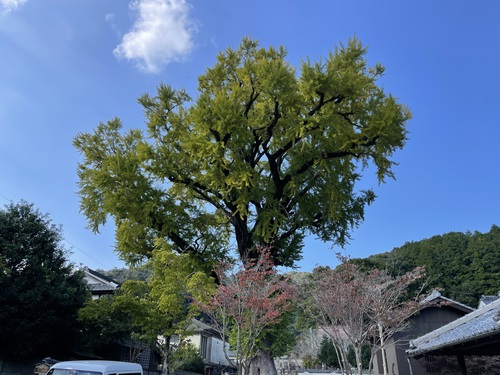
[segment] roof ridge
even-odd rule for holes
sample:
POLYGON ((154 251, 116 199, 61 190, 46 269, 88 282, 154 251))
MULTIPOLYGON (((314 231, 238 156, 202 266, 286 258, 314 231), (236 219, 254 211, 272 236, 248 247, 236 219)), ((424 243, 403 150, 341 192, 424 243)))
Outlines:
POLYGON ((455 305, 455 307, 460 309, 467 313, 469 313, 475 310, 475 309, 470 306, 466 305, 462 303, 449 298, 442 295, 439 291, 435 289, 433 292, 421 301, 422 309, 433 306, 434 301, 436 301, 440 299, 450 304, 451 306, 451 304, 455 305))
POLYGON ((85 267, 86 270, 92 275, 105 281, 109 283, 113 283, 117 285, 118 287, 120 284, 120 283, 113 279, 99 272, 89 268, 90 267, 85 267))

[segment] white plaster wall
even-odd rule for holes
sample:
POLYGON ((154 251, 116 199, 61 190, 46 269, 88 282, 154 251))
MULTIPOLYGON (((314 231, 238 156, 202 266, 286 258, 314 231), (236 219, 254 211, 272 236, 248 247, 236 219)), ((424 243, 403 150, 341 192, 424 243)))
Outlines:
MULTIPOLYGON (((210 360, 212 363, 219 364, 226 366, 229 366, 229 363, 225 356, 224 351, 224 344, 222 340, 214 337, 212 337, 210 341, 211 341, 211 356, 210 360)), ((226 344, 228 348, 228 344, 226 343, 226 344)))

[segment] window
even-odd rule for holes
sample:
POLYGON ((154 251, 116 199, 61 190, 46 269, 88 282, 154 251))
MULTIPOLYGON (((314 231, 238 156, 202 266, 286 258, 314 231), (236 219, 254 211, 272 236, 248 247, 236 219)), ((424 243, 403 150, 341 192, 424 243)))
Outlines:
POLYGON ((200 348, 200 353, 201 357, 207 360, 208 360, 208 337, 202 335, 201 337, 200 348))
POLYGON ((46 374, 49 375, 102 375, 102 373, 101 372, 91 371, 82 370, 66 369, 61 369, 55 368, 57 369, 52 369, 46 374))

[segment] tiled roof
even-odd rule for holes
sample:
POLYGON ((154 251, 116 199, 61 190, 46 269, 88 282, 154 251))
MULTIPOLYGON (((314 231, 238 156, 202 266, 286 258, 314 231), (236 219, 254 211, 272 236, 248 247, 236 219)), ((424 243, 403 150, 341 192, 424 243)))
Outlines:
POLYGON ((95 277, 104 281, 110 284, 114 284, 118 286, 120 284, 111 278, 103 274, 91 269, 87 267, 86 268, 86 269, 88 272, 89 273, 95 277))
POLYGON ((440 328, 418 338, 410 341, 410 349, 406 351, 408 355, 414 356, 438 350, 442 348, 465 343, 495 334, 500 334, 500 299, 499 299, 472 312, 440 328))
POLYGON ((480 299, 480 306, 488 304, 497 300, 500 299, 500 296, 498 295, 483 295, 480 299))
POLYGON ((102 274, 87 267, 86 266, 83 270, 85 274, 85 279, 87 283, 89 289, 94 297, 99 296, 105 294, 112 294, 116 289, 120 287, 120 284, 107 276, 102 274))
POLYGON ((116 287, 108 285, 102 284, 88 284, 88 289, 91 291, 115 291, 116 289, 116 287))
POLYGON ((448 298, 441 295, 441 294, 438 290, 434 290, 431 294, 421 301, 423 308, 431 306, 451 306, 464 312, 467 314, 475 310, 471 307, 448 298))

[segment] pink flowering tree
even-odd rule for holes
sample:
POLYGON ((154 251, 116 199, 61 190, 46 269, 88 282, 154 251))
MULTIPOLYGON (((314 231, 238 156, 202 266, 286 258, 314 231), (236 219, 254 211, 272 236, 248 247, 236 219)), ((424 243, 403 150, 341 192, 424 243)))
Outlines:
POLYGON ((232 263, 226 262, 219 264, 215 271, 221 283, 217 286, 214 294, 205 299, 205 303, 199 303, 202 310, 211 317, 214 323, 214 327, 221 335, 223 339, 229 341, 236 355, 234 363, 225 347, 226 358, 238 369, 238 374, 250 374, 252 362, 260 353, 261 348, 266 346, 266 335, 272 327, 281 322, 282 315, 291 308, 295 291, 288 279, 278 273, 271 259, 269 248, 258 248, 259 257, 255 259, 249 259, 235 268, 232 263))
POLYGON ((356 358, 358 374, 362 372, 361 363, 361 347, 369 341, 372 330, 372 323, 367 319, 366 306, 364 299, 366 285, 364 275, 356 265, 349 263, 347 258, 338 255, 341 265, 335 269, 323 268, 315 270, 315 276, 311 287, 307 292, 314 306, 313 312, 319 324, 332 341, 339 361, 340 369, 343 374, 351 374, 351 366, 347 358, 348 348, 352 344, 356 358))
POLYGON ((386 347, 389 343, 388 339, 397 332, 405 331, 409 324, 409 318, 419 310, 420 305, 418 300, 421 290, 416 291, 412 297, 408 295, 410 286, 423 277, 425 269, 422 267, 418 267, 402 275, 392 276, 387 269, 375 269, 370 271, 366 276, 366 280, 367 286, 364 298, 368 319, 373 325, 373 336, 372 334, 373 353, 380 350, 383 354, 381 355, 384 375, 389 373, 385 352, 386 347))
MULTIPOLYGON (((338 258, 341 263, 336 269, 324 268, 315 270, 314 279, 306 292, 314 307, 311 311, 319 324, 323 327, 334 343, 340 363, 342 374, 351 374, 350 365, 347 360, 347 346, 352 346, 356 359, 356 374, 363 374, 361 352, 363 344, 371 343, 372 350, 370 366, 377 351, 384 351, 389 342, 388 340, 394 333, 404 330, 408 324, 408 318, 418 310, 417 292, 413 299, 408 296, 410 286, 418 280, 423 277, 424 268, 417 268, 402 275, 392 276, 388 270, 374 269, 370 271, 364 271, 347 257, 338 254, 338 258)), ((387 374, 387 364, 383 361, 384 374, 387 374)))

